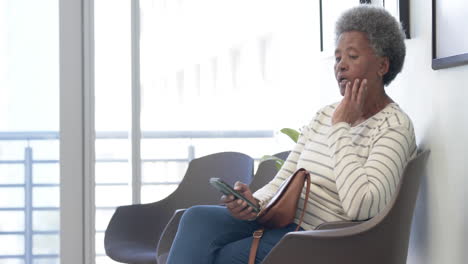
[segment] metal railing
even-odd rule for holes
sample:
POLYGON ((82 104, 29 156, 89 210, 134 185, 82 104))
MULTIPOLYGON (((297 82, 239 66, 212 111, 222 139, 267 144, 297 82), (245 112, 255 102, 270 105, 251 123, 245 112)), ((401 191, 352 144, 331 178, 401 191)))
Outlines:
POLYGON ((0 259, 23 259, 25 264, 33 263, 33 259, 44 258, 58 258, 58 254, 33 254, 33 235, 58 235, 60 230, 44 231, 38 231, 33 229, 33 211, 58 211, 60 207, 33 207, 33 188, 38 187, 58 187, 60 184, 52 184, 34 183, 33 174, 33 168, 34 164, 59 164, 59 160, 47 160, 43 159, 39 160, 35 160, 33 156, 33 147, 30 146, 30 142, 34 141, 51 140, 58 140, 60 135, 56 132, 0 132, 0 142, 21 141, 26 142, 23 159, 0 159, 0 165, 4 166, 13 165, 23 165, 24 169, 24 182, 12 184, 1 184, 0 187, 5 188, 24 188, 24 207, 6 207, 0 208, 0 211, 20 211, 24 212, 24 230, 11 232, 7 231, 1 231, 0 235, 19 235, 24 236, 24 254, 4 255, 0 255, 0 259))

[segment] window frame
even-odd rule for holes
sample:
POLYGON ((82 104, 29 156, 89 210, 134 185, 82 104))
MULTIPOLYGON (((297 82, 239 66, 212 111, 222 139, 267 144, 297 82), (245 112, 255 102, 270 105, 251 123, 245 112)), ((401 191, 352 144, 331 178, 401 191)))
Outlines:
POLYGON ((93 83, 93 62, 94 58, 93 49, 93 0, 60 0, 59 5, 60 79, 60 201, 61 208, 60 213, 60 262, 73 264, 88 263, 95 264, 94 255, 94 232, 93 206, 94 200, 92 185, 94 172, 93 145, 93 114, 93 83))

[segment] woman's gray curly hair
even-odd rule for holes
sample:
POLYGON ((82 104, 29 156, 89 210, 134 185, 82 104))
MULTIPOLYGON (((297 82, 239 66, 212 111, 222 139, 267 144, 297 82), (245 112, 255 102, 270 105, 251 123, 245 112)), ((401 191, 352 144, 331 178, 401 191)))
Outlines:
POLYGON ((342 14, 336 23, 335 33, 336 41, 342 33, 352 31, 359 31, 367 34, 370 44, 377 56, 388 57, 389 61, 389 71, 383 76, 383 82, 386 87, 396 76, 402 69, 404 62, 406 51, 405 42, 405 34, 399 22, 389 13, 385 9, 369 5, 360 5, 350 9, 342 14))

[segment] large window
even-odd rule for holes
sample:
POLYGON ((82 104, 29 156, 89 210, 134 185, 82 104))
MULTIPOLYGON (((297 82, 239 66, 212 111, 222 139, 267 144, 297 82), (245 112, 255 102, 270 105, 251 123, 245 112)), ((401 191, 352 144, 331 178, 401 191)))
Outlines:
POLYGON ((104 245, 104 232, 116 206, 132 203, 131 172, 131 143, 128 137, 131 126, 131 26, 130 20, 131 0, 94 0, 94 6, 95 17, 94 21, 95 57, 95 87, 94 91, 95 103, 95 120, 94 125, 96 133, 95 148, 95 173, 94 177, 95 205, 95 245, 96 263, 100 264, 113 262, 105 256, 104 245))
POLYGON ((208 0, 192 1, 170 0, 94 0, 94 16, 95 80, 94 84, 95 118, 94 126, 96 132, 94 173, 95 207, 95 242, 96 264, 113 263, 105 255, 103 244, 104 231, 116 207, 125 204, 154 202, 164 198, 177 188, 191 159, 221 151, 240 151, 258 159, 263 155, 284 151, 292 146, 287 138, 278 137, 277 131, 283 127, 298 128, 307 122, 316 110, 315 103, 321 99, 314 95, 315 83, 309 76, 316 66, 320 45, 317 32, 319 28, 318 4, 300 0, 279 0, 275 1, 257 0, 208 0))
POLYGON ((0 155, 0 263, 5 264, 59 263, 60 240, 59 235, 60 226, 59 167, 59 107, 58 28, 58 0, 37 1, 33 0, 6 0, 0 2, 0 155))

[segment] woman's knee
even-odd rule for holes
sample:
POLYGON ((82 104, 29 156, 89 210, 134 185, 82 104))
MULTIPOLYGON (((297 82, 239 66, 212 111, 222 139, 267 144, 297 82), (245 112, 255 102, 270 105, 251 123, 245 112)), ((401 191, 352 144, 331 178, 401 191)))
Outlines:
POLYGON ((206 226, 208 224, 212 222, 217 223, 225 216, 227 210, 223 207, 219 206, 203 205, 198 205, 190 207, 186 210, 182 216, 181 221, 181 225, 191 225, 189 226, 198 225, 202 225, 206 226))

